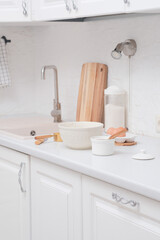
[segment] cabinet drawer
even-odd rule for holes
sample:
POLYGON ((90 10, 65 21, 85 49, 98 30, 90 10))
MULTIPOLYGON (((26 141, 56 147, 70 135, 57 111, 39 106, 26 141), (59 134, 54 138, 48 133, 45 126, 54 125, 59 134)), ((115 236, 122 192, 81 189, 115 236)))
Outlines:
POLYGON ((85 176, 83 176, 83 190, 85 195, 85 191, 91 192, 89 193, 96 198, 100 199, 110 205, 115 207, 117 209, 121 209, 125 212, 129 212, 132 214, 140 221, 146 218, 148 222, 155 222, 160 228, 160 202, 156 201, 130 191, 118 187, 96 179, 85 176))

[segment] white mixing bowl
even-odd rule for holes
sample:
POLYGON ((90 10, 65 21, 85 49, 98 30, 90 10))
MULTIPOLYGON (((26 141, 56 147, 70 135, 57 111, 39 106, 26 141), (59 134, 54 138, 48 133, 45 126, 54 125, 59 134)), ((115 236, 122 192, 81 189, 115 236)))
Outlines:
POLYGON ((59 129, 61 137, 65 145, 66 146, 72 149, 87 149, 91 148, 91 142, 90 138, 94 136, 99 136, 103 134, 103 124, 98 122, 64 122, 59 124, 59 129))

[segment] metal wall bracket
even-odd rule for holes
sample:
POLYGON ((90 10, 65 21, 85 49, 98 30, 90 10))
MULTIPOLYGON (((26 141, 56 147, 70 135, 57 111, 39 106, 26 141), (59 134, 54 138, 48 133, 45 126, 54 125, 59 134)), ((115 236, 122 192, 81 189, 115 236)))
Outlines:
POLYGON ((3 39, 4 39, 5 43, 6 44, 11 42, 11 40, 9 40, 4 36, 0 37, 3 39))

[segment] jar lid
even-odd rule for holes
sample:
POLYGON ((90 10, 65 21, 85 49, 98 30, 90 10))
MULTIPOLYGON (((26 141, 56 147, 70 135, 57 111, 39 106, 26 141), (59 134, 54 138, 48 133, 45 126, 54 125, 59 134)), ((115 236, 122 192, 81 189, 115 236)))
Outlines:
POLYGON ((145 150, 143 149, 139 152, 141 153, 136 154, 133 156, 132 157, 133 159, 140 160, 150 160, 156 158, 151 154, 147 154, 145 150))
POLYGON ((122 89, 116 86, 112 86, 108 87, 108 88, 104 90, 104 94, 106 95, 110 95, 115 94, 116 95, 125 94, 125 91, 122 89))

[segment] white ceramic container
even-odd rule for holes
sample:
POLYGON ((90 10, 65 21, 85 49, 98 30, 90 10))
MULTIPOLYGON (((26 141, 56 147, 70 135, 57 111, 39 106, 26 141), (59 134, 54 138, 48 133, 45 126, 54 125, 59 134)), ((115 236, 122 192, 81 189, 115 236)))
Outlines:
POLYGON ((115 149, 115 143, 114 145, 115 139, 108 139, 108 136, 96 136, 91 138, 92 146, 92 153, 95 155, 99 155, 103 156, 112 155, 114 153, 115 149))
POLYGON ((91 142, 90 138, 94 136, 98 136, 103 134, 103 124, 98 122, 64 122, 66 123, 61 123, 59 124, 59 128, 60 134, 65 146, 66 146, 72 149, 77 149, 81 150, 83 149, 87 149, 91 148, 91 142))
POLYGON ((125 106, 126 94, 124 90, 119 88, 116 86, 111 86, 104 90, 104 102, 105 106, 104 110, 105 114, 105 128, 106 132, 109 128, 113 127, 114 128, 125 127, 125 106))

